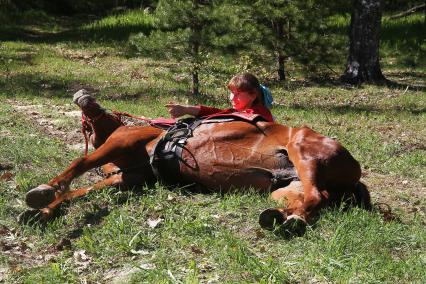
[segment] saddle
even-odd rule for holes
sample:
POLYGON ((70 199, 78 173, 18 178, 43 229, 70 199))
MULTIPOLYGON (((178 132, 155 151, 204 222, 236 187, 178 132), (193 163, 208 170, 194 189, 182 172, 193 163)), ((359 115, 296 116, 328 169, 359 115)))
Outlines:
MULTIPOLYGON (((179 184, 182 180, 180 173, 180 164, 185 162, 182 158, 182 153, 189 138, 192 137, 195 129, 202 124, 213 123, 225 123, 233 121, 245 121, 249 123, 255 124, 259 121, 267 121, 261 116, 256 114, 236 113, 230 114, 214 114, 206 117, 198 118, 186 118, 178 121, 169 127, 154 147, 150 155, 150 163, 154 174, 158 179, 163 181, 167 184, 174 185, 179 184)), ((282 170, 277 170, 269 172, 273 189, 290 183, 291 181, 299 179, 293 165, 287 158, 285 165, 282 170)), ((160 127, 164 127, 163 123, 160 127)))

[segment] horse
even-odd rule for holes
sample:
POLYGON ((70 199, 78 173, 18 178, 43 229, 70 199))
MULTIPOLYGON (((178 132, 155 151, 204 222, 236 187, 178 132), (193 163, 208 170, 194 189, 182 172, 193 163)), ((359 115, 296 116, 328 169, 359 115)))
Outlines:
MULTIPOLYGON (((168 144, 180 150, 178 162, 168 167, 166 162, 165 172, 159 174, 153 164, 161 163, 161 159, 155 153, 157 148, 167 142, 165 138, 176 134, 179 130, 171 133, 154 125, 126 126, 113 114, 102 109, 94 111, 83 109, 83 114, 89 120, 92 133, 90 140, 95 149, 92 153, 75 159, 64 171, 48 182, 30 190, 26 195, 26 203, 33 208, 39 209, 43 216, 48 216, 63 202, 109 186, 130 187, 155 181, 159 178, 163 180, 170 178, 175 182, 190 184, 194 183, 213 190, 224 192, 253 188, 260 192, 271 192, 271 198, 278 203, 278 207, 266 209, 259 215, 259 223, 262 228, 270 230, 283 229, 304 230, 306 224, 312 221, 322 208, 349 202, 367 209, 371 208, 369 191, 361 181, 361 166, 350 153, 336 140, 322 135, 307 127, 289 127, 278 123, 259 120, 251 121, 230 119, 219 121, 202 121, 194 128, 179 131, 191 133, 180 146, 176 144, 168 144), (88 187, 71 190, 70 185, 75 178, 96 167, 101 167, 106 175, 104 179, 88 187)), ((180 140, 180 135, 173 141, 180 140)))

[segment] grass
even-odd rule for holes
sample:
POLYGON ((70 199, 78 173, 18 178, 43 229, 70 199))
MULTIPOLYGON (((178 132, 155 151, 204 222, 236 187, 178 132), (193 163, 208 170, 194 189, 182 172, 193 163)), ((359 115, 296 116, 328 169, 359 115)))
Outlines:
MULTIPOLYGON (((79 18, 75 21, 43 15, 44 22, 31 21, 31 17, 2 26, 0 56, 0 154, 0 283, 76 283, 80 282, 165 283, 233 283, 237 282, 274 283, 322 282, 345 283, 421 283, 426 279, 424 247, 426 243, 425 216, 426 212, 425 183, 426 150, 424 146, 426 97, 424 91, 426 69, 420 58, 424 52, 424 41, 419 40, 418 26, 422 19, 418 14, 395 22, 384 18, 383 71, 389 79, 412 87, 363 86, 352 88, 329 81, 315 82, 307 79, 295 62, 288 62, 289 70, 294 70, 285 85, 273 80, 274 74, 243 56, 233 60, 217 58, 211 60, 215 72, 202 75, 204 95, 196 99, 188 95, 190 79, 179 62, 168 62, 134 56, 125 44, 126 37, 141 27, 148 29, 152 20, 148 14, 132 12, 100 19, 79 18), (266 196, 251 192, 224 194, 201 194, 180 189, 168 189, 159 184, 124 192, 113 189, 97 192, 63 206, 61 216, 46 224, 19 224, 16 217, 25 210, 24 195, 29 188, 48 181, 81 154, 81 149, 69 147, 83 142, 79 132, 79 118, 71 101, 72 92, 82 87, 91 88, 105 107, 152 117, 168 115, 163 105, 169 101, 214 104, 225 108, 227 92, 223 85, 231 74, 247 67, 252 71, 260 74, 271 88, 277 102, 273 111, 278 120, 291 126, 307 125, 323 134, 337 138, 360 162, 363 168, 363 181, 368 184, 374 202, 387 202, 402 221, 384 221, 379 213, 353 209, 346 211, 338 209, 325 211, 317 222, 301 238, 285 239, 261 230, 257 224, 258 214, 264 209, 275 205, 266 196), (148 225, 149 220, 159 221, 158 226, 148 225), (407 61, 410 56, 415 64, 407 61)), ((341 18, 332 23, 339 49, 336 56, 341 62, 335 69, 344 67, 344 29, 348 19, 341 18)), ((75 187, 88 185, 94 174, 90 173, 74 182, 75 187)))

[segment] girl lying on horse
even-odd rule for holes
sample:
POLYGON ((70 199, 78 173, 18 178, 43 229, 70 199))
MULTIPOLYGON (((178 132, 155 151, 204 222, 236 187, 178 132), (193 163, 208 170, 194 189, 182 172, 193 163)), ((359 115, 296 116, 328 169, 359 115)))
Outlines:
MULTIPOLYGON (((307 127, 291 128, 274 122, 268 107, 271 101, 270 95, 262 87, 252 74, 241 74, 232 78, 228 85, 231 92, 232 109, 223 110, 202 106, 184 106, 170 103, 168 107, 172 117, 179 117, 185 114, 199 116, 217 113, 243 112, 262 116, 267 121, 258 121, 254 123, 238 120, 223 123, 219 122, 199 124, 181 150, 178 172, 170 171, 166 174, 177 174, 182 182, 199 184, 204 187, 223 192, 232 189, 254 188, 260 191, 271 191, 271 197, 279 203, 280 207, 266 210, 259 215, 259 223, 263 228, 272 229, 277 225, 284 230, 293 226, 303 228, 323 207, 336 205, 348 200, 357 205, 371 208, 369 193, 366 188, 359 180, 361 176, 361 169, 359 164, 343 146, 333 139, 324 136, 307 127), (290 179, 293 172, 298 180, 290 179)), ((29 191, 26 196, 26 202, 30 207, 40 209, 44 215, 49 216, 54 208, 63 202, 86 194, 91 191, 110 186, 130 187, 154 181, 158 178, 152 167, 151 159, 157 145, 168 133, 162 129, 150 125, 144 126, 126 126, 113 114, 107 112, 89 95, 82 91, 75 94, 75 101, 85 115, 91 122, 91 141, 96 150, 88 155, 76 159, 61 173, 48 182, 29 191), (89 170, 101 166, 107 175, 105 179, 91 186, 74 190, 70 189, 71 181, 89 170)))

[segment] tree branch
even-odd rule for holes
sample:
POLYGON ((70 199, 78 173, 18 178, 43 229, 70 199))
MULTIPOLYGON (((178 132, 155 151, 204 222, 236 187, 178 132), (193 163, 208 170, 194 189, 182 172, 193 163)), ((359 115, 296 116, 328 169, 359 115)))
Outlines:
POLYGON ((389 19, 395 19, 403 17, 424 9, 425 9, 426 5, 426 3, 424 3, 419 5, 418 5, 411 8, 407 10, 391 16, 390 15, 389 19))

